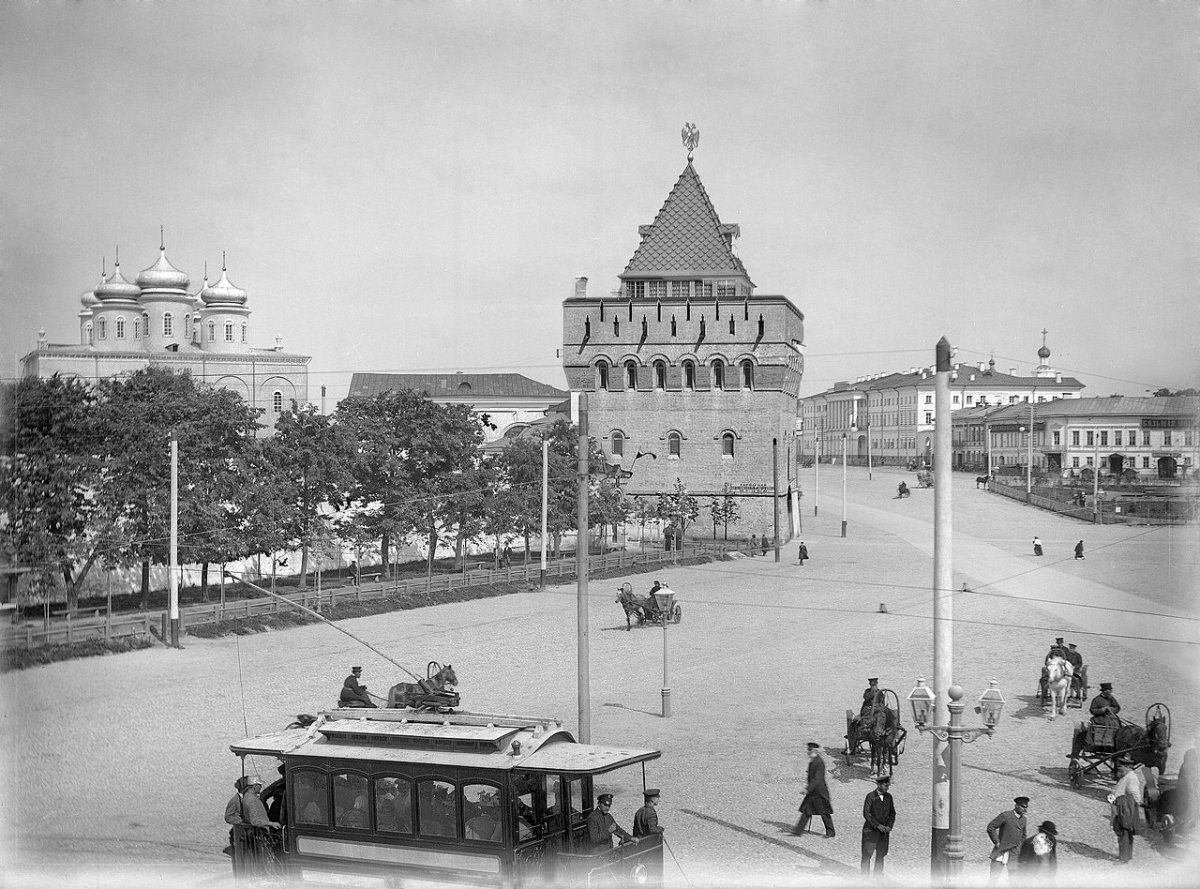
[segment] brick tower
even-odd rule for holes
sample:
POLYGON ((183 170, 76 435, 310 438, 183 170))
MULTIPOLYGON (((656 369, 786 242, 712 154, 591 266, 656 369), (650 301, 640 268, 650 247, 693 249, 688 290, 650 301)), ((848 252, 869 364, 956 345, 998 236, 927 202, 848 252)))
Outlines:
POLYGON ((740 227, 721 223, 688 153, 688 162, 652 224, 639 226, 640 243, 620 277, 621 289, 606 296, 588 296, 586 278, 577 279, 574 294, 564 301, 564 368, 570 390, 588 392, 589 434, 628 470, 639 451, 655 453, 655 459, 641 459, 624 486, 626 494, 652 502, 656 495, 674 490, 676 478, 700 501, 701 512, 688 536, 711 534, 710 498, 729 495, 738 499, 740 521, 729 529, 730 538, 772 533, 777 513, 781 540, 790 539, 798 512, 795 454, 798 395, 803 369, 803 315, 784 295, 760 295, 732 247, 740 227), (777 447, 779 499, 773 503, 773 441, 777 447))

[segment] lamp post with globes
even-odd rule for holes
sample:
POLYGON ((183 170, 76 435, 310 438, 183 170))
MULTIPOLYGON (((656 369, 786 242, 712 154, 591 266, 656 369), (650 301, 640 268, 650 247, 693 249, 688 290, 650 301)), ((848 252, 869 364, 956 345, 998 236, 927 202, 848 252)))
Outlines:
POLYGON ((930 733, 940 741, 948 743, 947 765, 949 790, 949 824, 943 851, 946 861, 946 878, 952 882, 960 875, 964 857, 961 812, 961 747, 964 742, 971 743, 983 736, 991 736, 998 724, 1005 701, 994 678, 990 680, 988 689, 981 695, 976 711, 981 714, 984 725, 979 728, 965 728, 962 724, 964 690, 956 684, 947 688, 949 718, 947 726, 929 725, 936 700, 935 692, 927 687, 923 676, 908 697, 913 713, 914 723, 921 733, 930 733))
POLYGON ((671 707, 670 700, 671 690, 669 685, 668 666, 668 639, 667 632, 674 607, 675 592, 667 588, 662 588, 652 594, 662 619, 663 633, 663 685, 661 690, 662 708, 662 717, 667 718, 671 717, 671 707))

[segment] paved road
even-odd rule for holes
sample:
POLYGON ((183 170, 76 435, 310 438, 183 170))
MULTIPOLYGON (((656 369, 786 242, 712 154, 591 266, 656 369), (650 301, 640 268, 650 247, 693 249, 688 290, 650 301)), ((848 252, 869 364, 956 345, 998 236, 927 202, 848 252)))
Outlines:
MULTIPOLYGON (((865 763, 839 757, 846 708, 856 707, 867 674, 904 696, 931 667, 932 491, 917 489, 909 472, 849 470, 848 538, 840 538, 840 468, 822 467, 820 515, 803 499, 804 533, 813 560, 800 568, 789 544, 784 561, 742 559, 662 572, 681 594, 684 622, 669 632, 674 718, 658 717, 663 633, 655 628, 629 631, 611 593, 621 580, 593 581, 590 600, 593 740, 660 747, 665 756, 647 768, 649 782, 665 789, 660 811, 677 864, 667 856, 670 886, 857 883, 861 800, 871 787, 865 763), (808 739, 823 743, 830 762, 837 839, 792 838, 808 739), (912 498, 891 499, 901 476, 914 488, 912 498)), ((229 742, 285 724, 294 713, 330 705, 349 664, 360 662, 374 691, 400 678, 393 667, 328 627, 317 626, 229 639, 189 640, 185 651, 152 650, 35 668, 3 677, 4 766, 15 779, 3 815, 11 885, 223 885, 228 882, 221 814, 238 769, 229 742)), ((1105 823, 1104 781, 1073 791, 1066 782, 1066 754, 1077 713, 1051 722, 1033 699, 1040 661, 1055 635, 1079 642, 1094 682, 1111 678, 1128 713, 1137 716, 1153 701, 1167 701, 1174 716, 1171 773, 1200 725, 1195 664, 1196 530, 1084 525, 979 491, 966 476, 955 478, 955 589, 956 638, 955 677, 975 697, 995 675, 1009 701, 999 733, 966 748, 964 782, 967 878, 986 878, 986 822, 1020 793, 1033 797, 1030 820, 1054 819, 1060 827, 1060 883, 1188 885, 1187 871, 1139 841, 1133 869, 1114 869, 1115 840, 1105 823), (1033 532, 1046 542, 1045 558, 1030 555, 1033 532), (1079 563, 1069 553, 1082 536, 1088 557, 1079 563)), ((575 726, 575 588, 562 588, 347 621, 347 628, 416 669, 430 658, 454 664, 469 709, 558 715, 575 726)), ((928 873, 931 745, 913 732, 892 788, 900 813, 888 867, 894 880, 922 882, 928 873)), ((612 779, 618 819, 627 825, 637 804, 640 773, 612 779)), ((650 578, 637 575, 630 580, 640 591, 650 578)))

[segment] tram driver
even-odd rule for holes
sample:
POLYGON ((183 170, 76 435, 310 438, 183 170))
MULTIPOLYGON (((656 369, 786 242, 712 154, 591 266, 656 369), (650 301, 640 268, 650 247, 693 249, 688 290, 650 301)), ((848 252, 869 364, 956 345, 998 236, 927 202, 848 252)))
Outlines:
POLYGON ((620 837, 622 845, 627 842, 637 843, 639 841, 618 825, 610 812, 614 795, 604 792, 597 797, 596 806, 589 815, 587 820, 588 834, 593 853, 612 849, 612 839, 614 835, 620 837))

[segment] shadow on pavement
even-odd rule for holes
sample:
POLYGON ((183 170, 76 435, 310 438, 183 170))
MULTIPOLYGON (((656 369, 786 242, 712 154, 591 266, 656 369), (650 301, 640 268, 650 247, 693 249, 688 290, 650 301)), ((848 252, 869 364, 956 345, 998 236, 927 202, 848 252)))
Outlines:
MULTIPOLYGON (((709 815, 685 808, 680 810, 684 813, 725 828, 729 830, 791 851, 819 863, 831 874, 858 876, 859 872, 858 868, 852 868, 835 860, 790 843, 770 834, 750 829, 709 815)), ((790 835, 792 825, 764 819, 762 823, 790 835)))
POLYGON ((658 717, 661 715, 659 712, 643 710, 638 708, 633 708, 623 704, 614 702, 606 702, 603 706, 629 710, 627 711, 636 712, 651 716, 658 717))
POLYGON ((1040 697, 1036 695, 1015 695, 1014 700, 1022 702, 1023 708, 1019 711, 1013 712, 1010 718, 1022 721, 1035 717, 1049 720, 1049 708, 1044 709, 1040 697))
MULTIPOLYGON (((1099 802, 1107 802, 1107 797, 1111 790, 1111 785, 1095 786, 1089 782, 1089 778, 1095 778, 1096 772, 1085 776, 1083 786, 1073 789, 1076 793, 1099 802)), ((1064 787, 1070 787, 1068 768, 1039 767, 1038 772, 1051 783, 1064 787)), ((1105 772, 1107 778, 1107 765, 1100 766, 1105 772)))
POLYGON ((1113 853, 1104 851, 1085 843, 1075 841, 1059 840, 1058 845, 1072 854, 1086 859, 1100 861, 1114 861, 1117 856, 1113 853))

